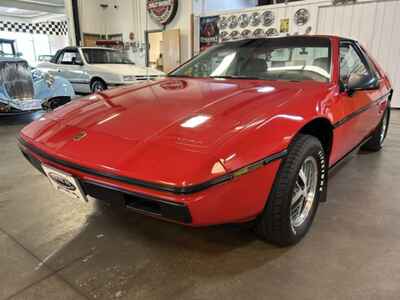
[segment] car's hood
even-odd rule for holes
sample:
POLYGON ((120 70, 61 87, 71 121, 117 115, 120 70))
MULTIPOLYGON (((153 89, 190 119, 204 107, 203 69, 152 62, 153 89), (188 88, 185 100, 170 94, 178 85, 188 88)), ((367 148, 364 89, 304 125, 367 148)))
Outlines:
POLYGON ((22 135, 39 147, 62 158, 90 167, 98 168, 139 179, 183 186, 198 183, 216 176, 220 170, 215 172, 215 164, 219 161, 218 150, 227 140, 260 120, 265 120, 276 114, 276 110, 293 97, 304 92, 300 84, 286 84, 261 81, 237 81, 202 79, 165 79, 158 82, 144 85, 123 87, 75 101, 51 113, 23 129, 22 135), (75 137, 81 133, 85 135, 80 139, 75 137))
POLYGON ((145 76, 161 76, 166 74, 158 70, 151 68, 141 67, 131 64, 92 64, 89 66, 91 66, 103 71, 110 72, 121 75, 145 76))

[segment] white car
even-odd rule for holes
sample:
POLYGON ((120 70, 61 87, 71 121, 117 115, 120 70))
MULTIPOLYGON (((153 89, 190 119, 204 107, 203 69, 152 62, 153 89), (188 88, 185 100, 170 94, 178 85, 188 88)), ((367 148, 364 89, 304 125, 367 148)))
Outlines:
POLYGON ((93 47, 67 47, 58 51, 51 61, 38 64, 37 68, 42 71, 55 75, 61 76, 70 81, 75 91, 79 93, 88 93, 100 91, 109 88, 122 85, 134 84, 142 81, 159 79, 165 75, 163 72, 150 68, 144 68, 136 66, 121 51, 107 48, 93 47))

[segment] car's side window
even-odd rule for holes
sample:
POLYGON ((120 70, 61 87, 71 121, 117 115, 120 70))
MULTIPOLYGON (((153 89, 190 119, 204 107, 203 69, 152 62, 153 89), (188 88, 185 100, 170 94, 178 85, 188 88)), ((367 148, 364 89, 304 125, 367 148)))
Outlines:
POLYGON ((351 74, 354 74, 362 76, 366 76, 371 75, 369 69, 360 56, 353 45, 350 43, 342 43, 340 46, 340 79, 342 83, 347 82, 351 74))
POLYGON ((371 58, 367 52, 361 47, 360 48, 360 49, 364 56, 368 64, 370 71, 376 78, 381 79, 381 75, 379 71, 378 71, 376 66, 373 62, 371 58))
POLYGON ((75 63, 73 62, 80 60, 80 57, 78 52, 76 51, 64 51, 60 56, 58 60, 58 63, 61 64, 66 64, 71 65, 75 63))

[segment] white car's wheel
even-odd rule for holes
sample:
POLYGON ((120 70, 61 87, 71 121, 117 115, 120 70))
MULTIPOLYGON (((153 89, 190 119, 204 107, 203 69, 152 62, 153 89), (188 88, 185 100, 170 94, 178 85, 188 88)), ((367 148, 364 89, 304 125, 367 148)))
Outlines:
POLYGON ((106 84, 103 80, 99 79, 96 79, 92 81, 90 88, 92 93, 99 92, 107 89, 107 85, 106 84))

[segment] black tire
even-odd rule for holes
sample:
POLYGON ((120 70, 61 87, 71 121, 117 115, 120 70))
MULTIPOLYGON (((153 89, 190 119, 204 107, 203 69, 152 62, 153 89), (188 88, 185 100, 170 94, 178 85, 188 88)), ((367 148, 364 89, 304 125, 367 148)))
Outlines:
POLYGON ((95 79, 91 82, 90 87, 92 93, 93 93, 105 90, 107 89, 107 85, 106 84, 103 80, 99 79, 95 79))
POLYGON ((368 142, 361 147, 362 150, 370 151, 375 152, 380 151, 382 148, 388 132, 390 121, 390 108, 388 108, 385 112, 377 128, 376 128, 368 142))
POLYGON ((280 168, 276 176, 274 184, 263 212, 258 218, 256 224, 256 232, 264 239, 269 242, 279 246, 288 246, 299 242, 308 231, 311 225, 318 207, 320 198, 326 187, 327 173, 327 164, 324 150, 319 140, 313 136, 300 134, 295 139, 292 143, 289 148, 288 156, 282 162, 280 168), (316 188, 315 193, 306 217, 299 227, 294 227, 290 215, 291 211, 292 199, 295 188, 299 178, 299 173, 305 161, 312 159, 316 167, 317 173, 314 180, 317 180, 315 186, 316 188))
POLYGON ((62 96, 58 97, 52 98, 46 101, 42 104, 42 108, 47 111, 50 111, 55 109, 58 107, 62 106, 71 101, 71 97, 67 96, 62 96))

